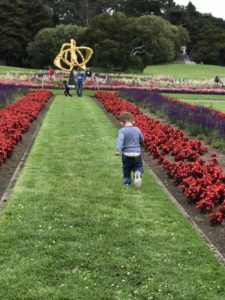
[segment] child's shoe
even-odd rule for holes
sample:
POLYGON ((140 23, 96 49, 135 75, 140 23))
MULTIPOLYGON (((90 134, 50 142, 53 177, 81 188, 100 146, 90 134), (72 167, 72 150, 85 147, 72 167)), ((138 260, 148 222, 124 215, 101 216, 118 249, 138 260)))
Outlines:
POLYGON ((134 176, 134 185, 137 187, 141 187, 142 181, 141 172, 139 171, 135 171, 134 176))

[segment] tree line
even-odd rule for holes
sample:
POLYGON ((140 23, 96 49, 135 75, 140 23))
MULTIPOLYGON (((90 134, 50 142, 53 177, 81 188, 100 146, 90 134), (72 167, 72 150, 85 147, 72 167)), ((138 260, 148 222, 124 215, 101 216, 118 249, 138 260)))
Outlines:
POLYGON ((0 63, 18 66, 29 66, 43 68, 51 64, 60 49, 62 43, 69 42, 72 37, 80 44, 92 47, 95 53, 91 62, 93 66, 105 67, 115 69, 142 68, 149 64, 172 62, 179 53, 181 45, 186 45, 190 58, 198 63, 225 65, 225 21, 208 14, 201 14, 190 1, 187 6, 179 6, 172 0, 66 0, 62 1, 54 0, 0 0, 0 39, 1 43, 0 52, 0 63))

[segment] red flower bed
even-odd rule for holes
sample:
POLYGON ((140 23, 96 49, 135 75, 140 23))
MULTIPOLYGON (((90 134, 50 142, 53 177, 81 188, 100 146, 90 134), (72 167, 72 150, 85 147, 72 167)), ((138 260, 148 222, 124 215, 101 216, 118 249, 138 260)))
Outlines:
POLYGON ((17 142, 22 139, 22 134, 27 131, 31 123, 37 116, 39 112, 50 98, 53 95, 50 91, 40 90, 31 92, 25 97, 24 97, 15 103, 5 108, 0 110, 0 165, 5 162, 6 158, 10 157, 17 142))
POLYGON ((119 98, 118 93, 98 92, 94 95, 104 106, 108 112, 112 113, 117 118, 122 111, 130 111, 134 116, 136 125, 141 129, 145 138, 145 149, 153 155, 159 162, 167 172, 168 176, 172 178, 175 184, 181 186, 184 194, 190 203, 194 203, 198 209, 205 213, 211 212, 217 208, 216 212, 209 215, 210 220, 212 225, 220 224, 225 217, 225 175, 218 166, 218 162, 214 154, 208 164, 200 157, 208 149, 202 145, 200 140, 191 140, 180 130, 174 128, 170 125, 162 125, 158 122, 143 114, 138 107, 119 98))

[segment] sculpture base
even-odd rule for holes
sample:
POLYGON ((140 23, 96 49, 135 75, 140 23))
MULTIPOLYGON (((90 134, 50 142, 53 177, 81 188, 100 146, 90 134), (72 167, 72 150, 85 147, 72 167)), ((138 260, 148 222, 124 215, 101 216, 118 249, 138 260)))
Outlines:
POLYGON ((189 60, 183 61, 177 60, 173 63, 180 64, 197 64, 193 61, 189 61, 191 60, 187 61, 189 60))
POLYGON ((73 88, 76 84, 75 77, 73 71, 74 70, 70 71, 69 79, 68 84, 68 86, 73 86, 73 88))
POLYGON ((190 60, 188 56, 189 55, 184 54, 186 55, 179 55, 175 61, 176 64, 195 64, 195 62, 190 60))

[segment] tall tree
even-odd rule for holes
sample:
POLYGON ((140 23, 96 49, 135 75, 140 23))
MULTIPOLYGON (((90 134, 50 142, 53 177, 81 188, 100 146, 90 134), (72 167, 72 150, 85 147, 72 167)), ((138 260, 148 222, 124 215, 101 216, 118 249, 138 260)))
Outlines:
POLYGON ((71 25, 65 25, 61 24, 53 28, 45 28, 39 31, 35 36, 34 41, 30 42, 27 48, 27 53, 28 51, 30 61, 32 66, 38 68, 47 67, 48 65, 52 65, 54 60, 56 56, 59 52, 63 43, 69 43, 72 38, 78 42, 78 47, 80 44, 80 36, 86 29, 78 26, 70 24, 71 25))
POLYGON ((57 24, 61 23, 66 24, 76 24, 82 26, 89 26, 91 21, 93 17, 112 8, 117 0, 66 0, 62 1, 54 0, 44 0, 44 3, 48 5, 51 9, 53 13, 54 20, 57 24))
POLYGON ((225 61, 225 55, 224 57, 225 49, 225 30, 217 27, 218 26, 216 26, 207 25, 199 29, 199 33, 198 34, 199 40, 195 42, 195 47, 192 54, 192 58, 197 62, 202 62, 207 64, 224 65, 225 61))
POLYGON ((188 48, 188 53, 191 58, 197 62, 211 63, 220 64, 224 65, 223 50, 219 48, 218 40, 219 35, 221 39, 221 45, 223 42, 223 32, 225 28, 225 21, 214 17, 210 14, 202 14, 196 10, 196 7, 190 1, 187 6, 183 6, 177 5, 171 8, 167 11, 166 18, 173 24, 177 25, 181 25, 189 31, 190 39, 189 43, 187 44, 188 48), (214 48, 212 41, 216 42, 214 48))
POLYGON ((26 53, 25 49, 29 41, 31 41, 36 33, 41 29, 52 24, 51 21, 51 15, 48 7, 44 6, 41 0, 0 0, 0 12, 1 10, 0 19, 0 38, 1 42, 0 53, 0 60, 8 64, 15 65, 21 65, 26 57, 26 53))
POLYGON ((187 31, 182 28, 174 26, 161 17, 147 15, 136 18, 134 17, 129 18, 125 15, 121 13, 115 13, 112 15, 106 13, 96 17, 85 33, 86 42, 93 47, 95 51, 94 60, 94 65, 104 67, 115 66, 113 67, 125 69, 129 67, 138 67, 140 68, 147 64, 162 63, 172 61, 176 55, 178 50, 187 36, 187 31))
POLYGON ((124 13, 129 16, 134 16, 151 15, 153 14, 158 16, 161 15, 165 14, 168 9, 175 6, 175 4, 173 0, 138 0, 140 1, 134 0, 119 0, 118 3, 117 10, 118 10, 124 13))

